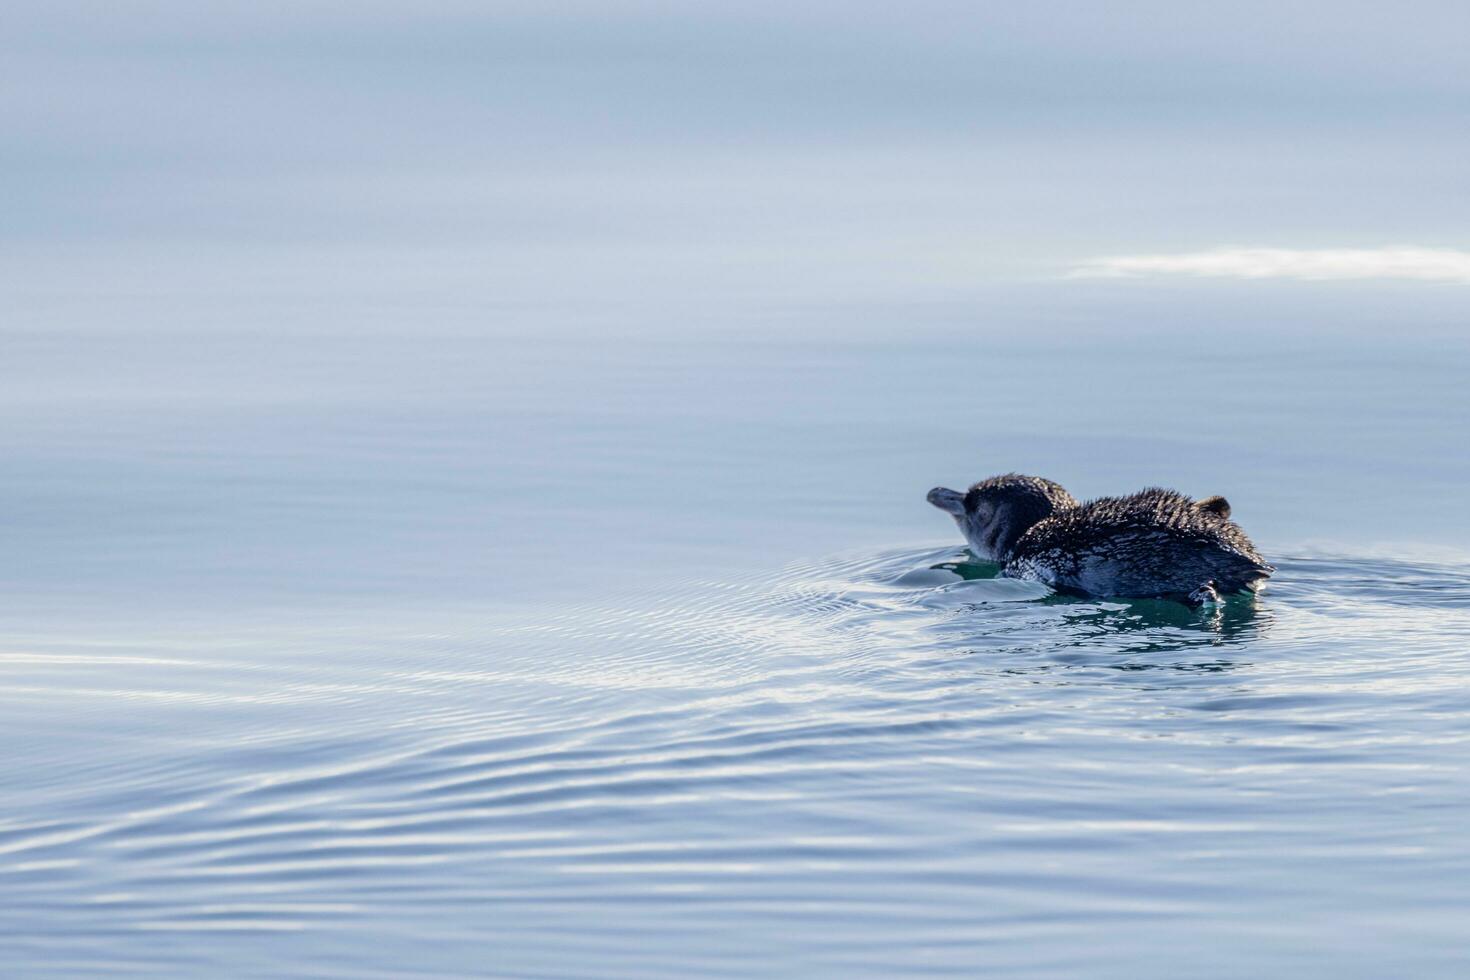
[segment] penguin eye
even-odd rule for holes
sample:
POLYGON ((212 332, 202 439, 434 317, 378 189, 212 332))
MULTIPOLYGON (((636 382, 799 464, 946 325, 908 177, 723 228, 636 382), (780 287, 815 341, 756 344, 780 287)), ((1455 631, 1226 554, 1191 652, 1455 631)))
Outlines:
POLYGON ((976 488, 972 488, 966 494, 964 500, 964 507, 967 513, 973 514, 976 513, 980 506, 982 498, 981 491, 976 488))

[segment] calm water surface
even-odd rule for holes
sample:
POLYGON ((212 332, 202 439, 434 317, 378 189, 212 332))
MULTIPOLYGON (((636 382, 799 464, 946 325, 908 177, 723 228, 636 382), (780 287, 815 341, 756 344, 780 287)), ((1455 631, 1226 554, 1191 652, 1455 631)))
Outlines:
POLYGON ((687 977, 1288 978, 1470 978, 1470 286, 1442 262, 1384 266, 1382 258, 1470 248, 1468 5, 1329 2, 934 3, 587 0, 48 3, 6 3, 0 49, 0 773, 0 974, 7 977, 687 977), (1083 499, 1158 484, 1224 496, 1279 574, 1258 602, 1202 614, 1166 604, 1065 600, 964 564, 957 531, 923 496, 1009 469, 1049 476, 1083 499), (1076 278, 1122 257, 1237 254, 1239 248, 1293 250, 1280 278, 1076 278))
POLYGON ((829 975, 1461 977, 1470 965, 1470 521, 1464 514, 1467 342, 1391 297, 1302 313, 1285 298, 1266 316, 1214 299, 1134 297, 1062 309, 1021 299, 963 310, 797 312, 656 333, 629 322, 556 328, 512 315, 437 333, 399 323, 332 332, 302 329, 12 330, 0 370, 0 484, 5 544, 0 740, 7 754, 0 838, 0 939, 8 970, 29 975, 586 976, 829 975), (1262 597, 1204 613, 1165 603, 1067 600, 964 564, 956 533, 923 492, 1012 468, 1047 474, 1083 497, 1165 482, 1195 494, 1224 493, 1279 572, 1262 597))

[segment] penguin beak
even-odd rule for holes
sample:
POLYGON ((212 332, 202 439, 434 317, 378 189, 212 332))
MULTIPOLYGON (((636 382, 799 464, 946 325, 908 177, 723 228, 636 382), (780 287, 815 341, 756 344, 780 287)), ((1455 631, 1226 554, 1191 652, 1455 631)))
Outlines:
POLYGON ((964 495, 957 491, 942 487, 937 487, 928 492, 927 499, 930 504, 956 517, 962 516, 964 512, 964 495))

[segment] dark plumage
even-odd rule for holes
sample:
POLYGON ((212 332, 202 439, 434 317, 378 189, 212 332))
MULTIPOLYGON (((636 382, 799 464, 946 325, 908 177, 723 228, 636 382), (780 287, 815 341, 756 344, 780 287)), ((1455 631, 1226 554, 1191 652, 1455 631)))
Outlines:
POLYGON ((1077 506, 1077 502, 1061 485, 1043 478, 1010 473, 976 483, 963 495, 945 488, 936 488, 927 496, 930 503, 954 515, 977 553, 983 556, 996 556, 1008 552, 1027 530, 1056 511, 1077 506))
POLYGON ((1168 489, 1152 488, 1124 497, 1104 497, 1081 505, 1057 484, 1038 478, 1010 474, 980 482, 963 495, 939 487, 929 493, 930 502, 952 514, 976 555, 1003 564, 1002 575, 1042 581, 1057 588, 1107 596, 1132 597, 1170 597, 1196 602, 1221 594, 1254 590, 1273 572, 1238 525, 1228 519, 1230 507, 1222 496, 1197 501, 1168 489))

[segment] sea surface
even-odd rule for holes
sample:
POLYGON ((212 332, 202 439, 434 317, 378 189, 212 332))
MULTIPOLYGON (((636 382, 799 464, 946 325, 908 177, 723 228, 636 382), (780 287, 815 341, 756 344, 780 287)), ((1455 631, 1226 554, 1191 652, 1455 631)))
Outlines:
POLYGON ((0 800, 0 949, 8 976, 614 977, 959 975, 997 977, 1464 977, 1470 970, 1470 466, 1464 454, 1470 350, 1453 302, 1421 302, 1418 287, 1147 287, 1054 282, 915 307, 837 304, 571 315, 550 307, 277 317, 259 309, 211 323, 122 298, 126 329, 107 307, 39 306, 5 330, 0 373, 0 800), (1042 473, 1084 498, 1157 484, 1225 496, 1278 572, 1261 596, 1215 608, 1060 597, 968 561, 951 521, 924 503, 925 491, 1011 470, 1042 473))

